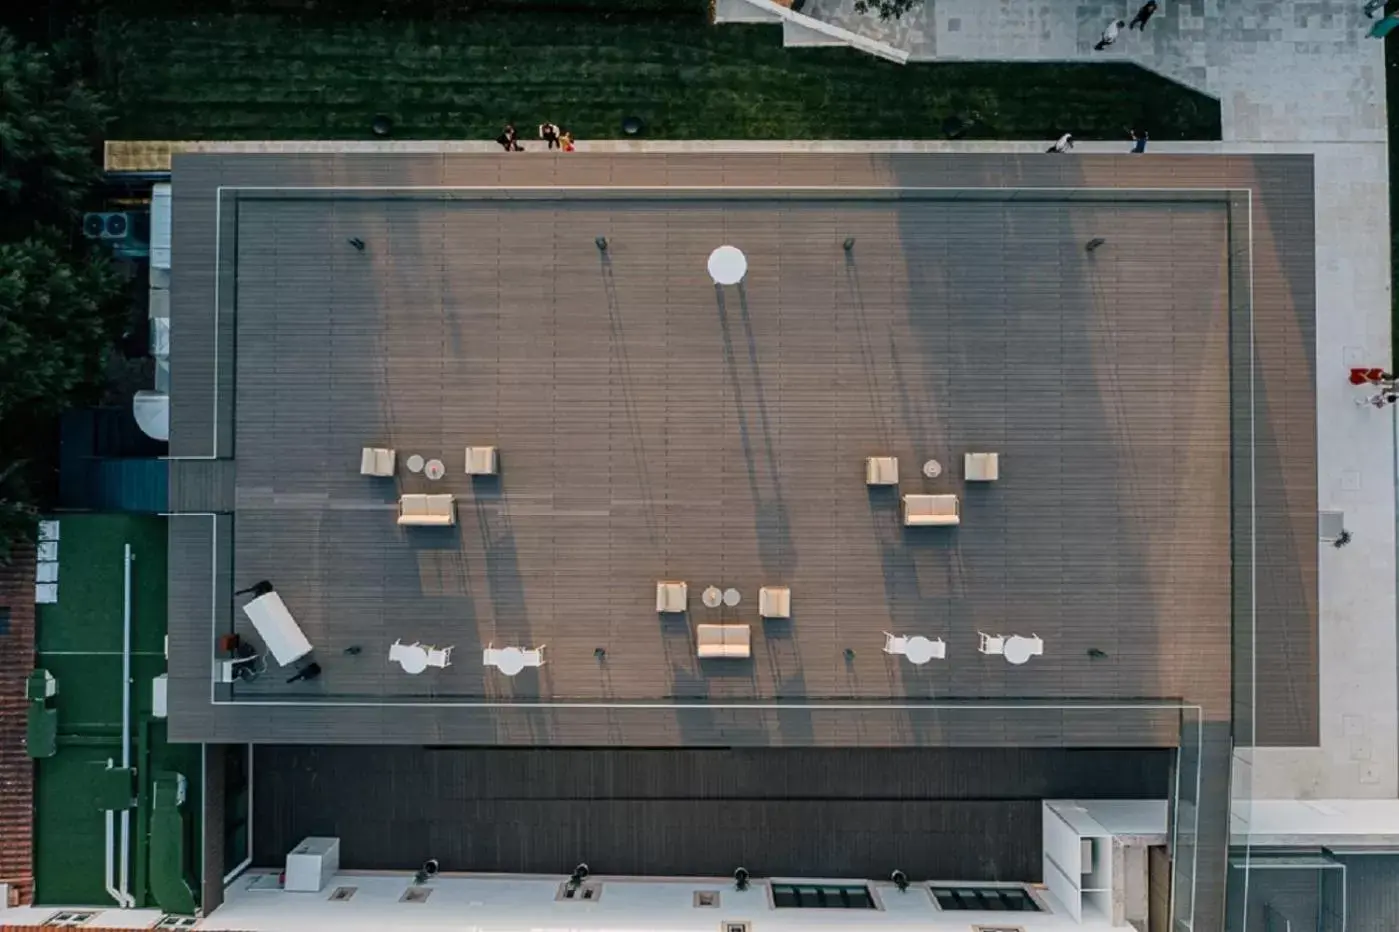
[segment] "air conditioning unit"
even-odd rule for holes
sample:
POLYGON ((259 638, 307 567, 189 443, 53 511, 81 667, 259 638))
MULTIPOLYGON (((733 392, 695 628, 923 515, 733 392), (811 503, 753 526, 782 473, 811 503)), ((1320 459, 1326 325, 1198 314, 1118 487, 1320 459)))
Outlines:
POLYGON ((137 225, 132 214, 125 212, 96 212, 85 214, 83 220, 83 232, 86 238, 113 241, 125 240, 134 235, 137 225))

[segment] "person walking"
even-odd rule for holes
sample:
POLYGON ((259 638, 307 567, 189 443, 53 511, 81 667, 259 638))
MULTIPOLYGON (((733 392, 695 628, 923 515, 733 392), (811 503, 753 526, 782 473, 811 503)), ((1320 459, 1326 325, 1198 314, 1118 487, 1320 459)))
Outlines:
POLYGON ((1143 154, 1146 150, 1149 134, 1144 130, 1132 130, 1131 137, 1134 143, 1131 151, 1132 154, 1143 154))
POLYGON ((1157 11, 1158 7, 1156 0, 1147 0, 1146 4, 1140 7, 1128 26, 1129 30, 1134 29, 1139 29, 1144 31, 1145 26, 1151 17, 1157 11))
POLYGON ((1126 24, 1120 20, 1112 20, 1103 31, 1098 43, 1093 47, 1095 51, 1102 51, 1115 42, 1121 29, 1126 24))
POLYGON ((551 150, 560 146, 560 128, 555 124, 546 122, 539 125, 538 130, 540 138, 546 141, 546 149, 551 150))
POLYGON ((1073 149, 1074 144, 1072 135, 1069 133, 1065 133, 1052 145, 1046 151, 1046 153, 1063 153, 1073 149))

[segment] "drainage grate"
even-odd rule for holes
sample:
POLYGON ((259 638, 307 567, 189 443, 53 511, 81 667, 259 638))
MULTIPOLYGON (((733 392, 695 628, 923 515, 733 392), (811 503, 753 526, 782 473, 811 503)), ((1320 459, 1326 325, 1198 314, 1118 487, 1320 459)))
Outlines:
POLYGON ((97 915, 96 911, 69 911, 56 912, 43 922, 43 926, 50 927, 73 927, 85 925, 97 915))
POLYGON ((190 929, 195 928, 200 919, 195 917, 183 916, 165 915, 157 922, 153 928, 158 929, 190 929))
POLYGON ((748 921, 739 921, 727 920, 721 923, 720 932, 751 932, 751 923, 748 921))
POLYGON ((699 908, 716 908, 720 906, 720 891, 716 890, 696 890, 693 896, 693 906, 699 908))
POLYGON ((1319 538, 1323 541, 1334 541, 1339 537, 1344 528, 1344 511, 1319 511, 1318 515, 1319 521, 1319 538))
POLYGON ((341 886, 335 888, 329 897, 329 901, 347 901, 351 899, 357 891, 357 887, 349 886, 341 886))
POLYGON ((417 903, 422 903, 426 902, 432 892, 432 888, 416 885, 408 888, 400 898, 400 902, 417 903))
POLYGON ((1002 926, 972 925, 973 932, 1024 932, 1024 928, 1019 926, 1002 926))

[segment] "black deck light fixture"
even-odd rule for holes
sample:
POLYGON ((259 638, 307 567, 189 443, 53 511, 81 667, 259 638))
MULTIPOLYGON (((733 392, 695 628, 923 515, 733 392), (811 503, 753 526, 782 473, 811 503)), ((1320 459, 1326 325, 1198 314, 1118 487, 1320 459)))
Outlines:
POLYGON ((745 868, 740 866, 734 871, 733 876, 735 883, 735 889, 738 891, 744 891, 748 889, 750 876, 749 871, 745 868))
POLYGON ((906 893, 909 887, 909 881, 907 875, 901 870, 895 869, 891 875, 891 879, 900 893, 906 893))

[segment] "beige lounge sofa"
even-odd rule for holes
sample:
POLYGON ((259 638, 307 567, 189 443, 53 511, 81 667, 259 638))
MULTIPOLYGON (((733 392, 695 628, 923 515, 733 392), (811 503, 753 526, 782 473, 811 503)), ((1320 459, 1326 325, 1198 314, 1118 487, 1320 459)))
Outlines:
POLYGON ((983 452, 981 453, 966 453, 964 457, 964 473, 966 481, 996 481, 999 477, 999 454, 983 452))
POLYGON ((390 477, 394 475, 396 460, 396 455, 394 449, 380 448, 362 448, 361 475, 380 477, 390 477))
POLYGON ((897 485, 899 480, 898 473, 898 462, 897 457, 881 456, 866 458, 866 482, 868 486, 882 486, 897 485))
POLYGON ((958 496, 950 494, 933 495, 911 494, 903 496, 904 525, 909 526, 935 526, 960 524, 960 510, 958 496))
POLYGON ((724 625, 702 624, 697 626, 697 653, 699 658, 748 658, 751 654, 751 628, 747 625, 724 625))
POLYGON ((764 618, 781 619, 791 618, 791 592, 789 587, 761 587, 759 591, 759 615, 764 618))
POLYGON ((400 497, 398 525, 450 526, 455 524, 455 513, 454 496, 450 494, 405 494, 400 497))
POLYGON ((497 448, 493 446, 475 446, 465 448, 465 472, 469 475, 479 475, 486 476, 498 474, 498 455, 497 448))

